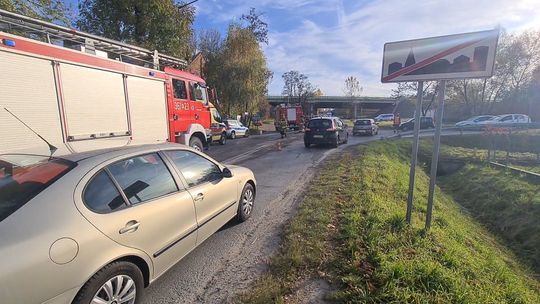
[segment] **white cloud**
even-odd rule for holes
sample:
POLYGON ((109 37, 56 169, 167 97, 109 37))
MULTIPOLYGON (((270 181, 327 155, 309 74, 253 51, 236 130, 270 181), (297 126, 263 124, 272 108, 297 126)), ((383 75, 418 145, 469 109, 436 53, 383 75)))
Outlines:
POLYGON ((352 12, 345 12, 342 5, 326 6, 328 10, 334 10, 339 22, 337 26, 327 27, 318 24, 317 20, 304 19, 300 26, 287 32, 270 32, 270 44, 265 49, 270 68, 275 74, 269 89, 271 94, 279 94, 282 88, 281 73, 293 69, 298 70, 306 75, 328 95, 341 95, 344 79, 349 75, 355 75, 360 79, 364 88, 364 95, 384 96, 389 94, 394 85, 380 84, 380 75, 382 56, 382 50, 384 42, 463 32, 490 29, 498 25, 513 31, 540 25, 540 1, 520 0, 488 0, 472 1, 466 0, 444 1, 415 1, 387 0, 385 1, 374 1, 352 12))

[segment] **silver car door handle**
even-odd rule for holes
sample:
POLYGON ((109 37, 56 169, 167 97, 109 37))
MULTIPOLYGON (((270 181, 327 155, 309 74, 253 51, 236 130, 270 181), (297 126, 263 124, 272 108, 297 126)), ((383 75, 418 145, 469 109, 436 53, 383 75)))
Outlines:
POLYGON ((122 234, 130 232, 135 232, 138 228, 140 225, 140 223, 134 220, 132 220, 127 223, 125 227, 121 228, 119 231, 120 234, 122 234))
POLYGON ((203 193, 199 193, 199 195, 198 193, 194 199, 194 201, 200 201, 204 200, 204 195, 203 193))

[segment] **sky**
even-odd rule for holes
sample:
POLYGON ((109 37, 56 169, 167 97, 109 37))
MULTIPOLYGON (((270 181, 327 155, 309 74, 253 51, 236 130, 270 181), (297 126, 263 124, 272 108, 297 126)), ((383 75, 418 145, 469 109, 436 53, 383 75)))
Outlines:
MULTIPOLYGON (((326 95, 343 95, 344 80, 349 76, 356 76, 363 88, 362 96, 389 96, 396 84, 381 84, 380 79, 384 43, 386 42, 492 29, 499 26, 510 32, 518 32, 530 29, 540 30, 540 0, 354 0, 261 0, 257 1, 239 0, 200 0, 194 4, 196 8, 196 17, 194 27, 196 31, 213 28, 225 33, 228 25, 232 21, 237 20, 252 7, 264 14, 262 18, 268 23, 269 37, 269 44, 262 47, 268 61, 268 67, 275 74, 268 88, 270 95, 280 95, 283 87, 282 74, 290 70, 296 70, 308 76, 311 82, 326 95)), ((77 0, 66 0, 71 3, 77 0)))

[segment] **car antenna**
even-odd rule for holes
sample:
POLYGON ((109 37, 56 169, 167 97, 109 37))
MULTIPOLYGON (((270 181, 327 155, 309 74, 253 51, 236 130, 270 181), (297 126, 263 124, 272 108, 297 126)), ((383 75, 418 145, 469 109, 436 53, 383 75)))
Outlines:
POLYGON ((35 131, 23 121, 10 111, 6 108, 4 106, 4 110, 8 112, 10 114, 16 119, 20 122, 37 136, 48 145, 50 152, 50 157, 59 149, 50 143, 48 141, 35 131))

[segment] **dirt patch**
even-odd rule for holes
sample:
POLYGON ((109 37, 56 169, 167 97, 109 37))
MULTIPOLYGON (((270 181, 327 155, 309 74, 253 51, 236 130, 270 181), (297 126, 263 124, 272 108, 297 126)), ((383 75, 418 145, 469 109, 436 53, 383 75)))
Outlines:
POLYGON ((295 292, 291 295, 285 297, 285 303, 292 304, 300 303, 321 304, 328 303, 325 299, 326 295, 335 289, 325 280, 321 279, 310 278, 299 283, 297 288, 295 292))

